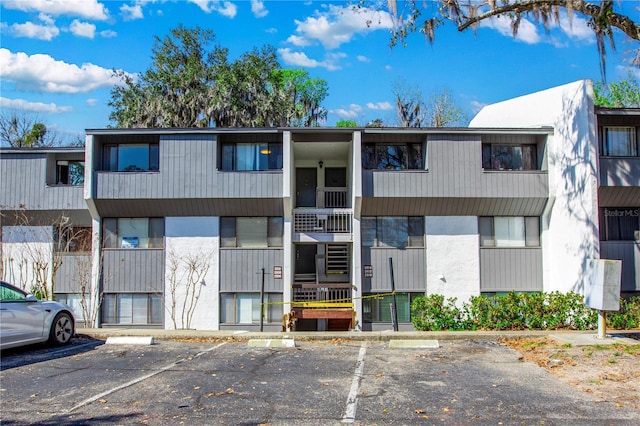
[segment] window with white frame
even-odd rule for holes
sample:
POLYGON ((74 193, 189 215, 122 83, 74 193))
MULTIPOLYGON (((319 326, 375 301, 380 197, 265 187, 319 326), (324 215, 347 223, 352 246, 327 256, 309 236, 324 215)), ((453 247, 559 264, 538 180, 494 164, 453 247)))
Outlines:
POLYGON ((480 247, 540 247, 540 221, 539 217, 504 216, 497 216, 493 217, 479 217, 480 247))
POLYGON ((361 220, 361 237, 362 245, 366 247, 392 247, 396 248, 417 247, 424 247, 424 217, 420 216, 412 217, 380 216, 382 217, 363 217, 361 220))
POLYGON ((283 241, 284 221, 282 217, 220 217, 220 224, 221 247, 241 247, 250 248, 273 247, 283 247, 283 241))
POLYGON ((104 294, 101 306, 101 320, 102 324, 112 324, 116 325, 125 324, 139 325, 148 324, 163 324, 163 298, 162 294, 147 293, 113 293, 111 294, 104 294))
POLYGON ((103 170, 108 171, 128 172, 155 171, 159 170, 159 143, 128 143, 126 144, 106 144, 103 149, 103 170))
MULTIPOLYGON (((224 324, 258 324, 260 321, 261 308, 260 293, 221 293, 220 322, 224 324)), ((283 310, 282 305, 282 293, 264 293, 264 304, 265 322, 280 322, 282 317, 283 310)))
POLYGON ((638 130, 636 127, 610 126, 602 128, 601 147, 601 153, 603 156, 620 157, 635 157, 639 156, 638 137, 638 130))
POLYGON ((604 241, 635 241, 640 234, 640 208, 605 208, 601 210, 600 219, 600 239, 604 241))
POLYGON ((419 170, 424 169, 423 153, 422 152, 422 143, 397 143, 379 144, 367 143, 362 145, 362 165, 363 169, 393 170, 419 170))
POLYGON ((130 249, 141 248, 162 248, 164 245, 164 218, 103 218, 103 248, 126 248, 130 249))
POLYGON ((281 143, 273 143, 264 142, 260 143, 222 143, 220 169, 226 171, 253 171, 276 170, 281 170, 283 158, 281 143))
POLYGON ((534 144, 487 144, 482 144, 482 167, 486 170, 504 170, 509 171, 532 170, 540 170, 537 158, 537 146, 534 144))

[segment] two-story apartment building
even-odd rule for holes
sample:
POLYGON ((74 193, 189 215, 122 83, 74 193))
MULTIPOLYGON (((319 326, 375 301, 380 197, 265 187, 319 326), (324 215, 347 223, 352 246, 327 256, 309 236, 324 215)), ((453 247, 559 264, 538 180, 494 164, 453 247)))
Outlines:
MULTIPOLYGON (((213 329, 259 329, 262 318, 266 330, 280 329, 282 313, 296 311, 298 330, 373 330, 389 328, 392 281, 394 286, 401 328, 411 328, 409 306, 415 296, 437 293, 463 301, 473 295, 520 291, 583 291, 587 258, 623 258, 623 293, 640 292, 640 156, 638 152, 640 117, 639 110, 595 110, 590 82, 582 81, 485 107, 467 128, 411 129, 405 128, 87 129, 84 170, 84 204, 78 212, 77 226, 90 226, 92 241, 90 303, 99 325, 213 329)), ((7 211, 21 210, 36 190, 49 190, 52 183, 35 172, 26 172, 3 194, 3 276, 7 279, 17 276, 7 254, 26 242, 12 237, 18 224, 7 222, 7 211)), ((20 162, 41 157, 41 170, 52 170, 62 152, 1 150, 2 179, 25 168, 20 162)), ((83 299, 70 273, 56 278, 56 296, 69 301, 83 299)), ((40 203, 56 213, 65 209, 53 204, 40 203)), ((55 240, 55 226, 50 226, 50 237, 55 240)))

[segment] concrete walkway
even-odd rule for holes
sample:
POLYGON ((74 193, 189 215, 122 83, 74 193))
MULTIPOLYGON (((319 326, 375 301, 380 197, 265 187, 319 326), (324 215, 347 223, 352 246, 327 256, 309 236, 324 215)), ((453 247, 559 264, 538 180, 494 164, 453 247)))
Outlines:
POLYGON ((258 339, 294 339, 298 341, 330 340, 339 339, 357 341, 423 340, 454 340, 458 339, 473 340, 489 340, 521 338, 536 338, 548 336, 555 339, 560 343, 568 343, 575 346, 594 345, 602 345, 618 343, 625 344, 640 344, 640 329, 625 331, 610 331, 605 339, 597 338, 597 330, 583 331, 495 331, 425 332, 413 331, 339 332, 263 332, 224 330, 220 331, 202 330, 177 330, 126 328, 78 328, 75 334, 87 336, 99 340, 105 340, 111 337, 151 337, 155 340, 220 340, 241 342, 258 339))

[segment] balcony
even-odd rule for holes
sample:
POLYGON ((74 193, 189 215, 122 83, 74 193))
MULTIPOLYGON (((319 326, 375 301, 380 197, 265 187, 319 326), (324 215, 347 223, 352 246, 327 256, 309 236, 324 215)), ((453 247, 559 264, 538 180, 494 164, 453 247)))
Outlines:
POLYGON ((298 233, 344 234, 351 234, 352 228, 353 213, 352 209, 294 209, 293 213, 294 219, 294 232, 298 233))

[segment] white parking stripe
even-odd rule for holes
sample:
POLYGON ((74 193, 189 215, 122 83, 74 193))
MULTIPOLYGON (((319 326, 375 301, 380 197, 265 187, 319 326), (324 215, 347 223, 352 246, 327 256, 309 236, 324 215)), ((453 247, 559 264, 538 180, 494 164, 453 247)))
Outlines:
POLYGON ((366 353, 366 342, 363 342, 360 349, 355 371, 346 405, 345 412, 342 419, 342 423, 354 423, 357 404, 357 397, 361 381, 363 377, 364 365, 364 360, 366 353))
MULTIPOLYGON (((68 413, 72 412, 79 408, 91 403, 112 393, 127 387, 131 386, 163 372, 170 369, 187 360, 188 359, 181 359, 156 371, 135 379, 111 389, 89 398, 83 401, 66 411, 68 413)), ((195 355, 194 358, 216 349, 224 345, 226 341, 217 345, 195 355)))

